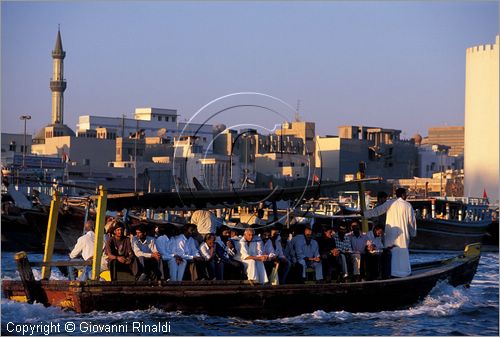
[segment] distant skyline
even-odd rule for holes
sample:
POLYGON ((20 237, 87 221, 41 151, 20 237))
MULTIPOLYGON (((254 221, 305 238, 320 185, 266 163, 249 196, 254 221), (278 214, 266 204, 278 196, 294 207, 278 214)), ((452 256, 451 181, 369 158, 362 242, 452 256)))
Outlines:
MULTIPOLYGON (((59 23, 65 52, 64 75, 67 81, 64 114, 65 124, 75 130, 79 115, 120 117, 124 114, 131 118, 136 107, 176 108, 183 121, 212 99, 234 92, 251 91, 273 95, 294 106, 300 98, 300 114, 303 120, 316 122, 316 134, 337 134, 337 125, 365 125, 401 129, 403 138, 410 138, 415 132, 426 136, 428 127, 448 125, 464 125, 465 52, 468 47, 484 44, 493 44, 499 29, 499 1, 419 2, 163 2, 3 2, 1 6, 2 14, 1 58, 2 74, 2 132, 22 133, 24 123, 18 117, 29 113, 32 117, 26 131, 33 134, 50 122, 51 98, 49 83, 52 73, 52 52, 59 23)), ((212 123, 238 124, 244 116, 236 112, 212 123)))

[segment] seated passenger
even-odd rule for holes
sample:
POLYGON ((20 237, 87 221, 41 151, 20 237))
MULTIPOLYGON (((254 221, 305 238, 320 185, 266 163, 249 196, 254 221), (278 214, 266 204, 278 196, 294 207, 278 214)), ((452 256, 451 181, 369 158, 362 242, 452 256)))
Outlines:
POLYGON ((165 227, 160 227, 158 231, 158 236, 155 241, 156 247, 161 256, 163 271, 162 279, 169 279, 170 274, 169 273, 169 261, 173 259, 174 255, 173 251, 175 244, 175 235, 170 235, 170 239, 167 234, 168 232, 165 227))
MULTIPOLYGON (((234 241, 230 239, 230 231, 228 227, 224 226, 220 228, 220 236, 216 237, 216 242, 222 247, 224 251, 223 256, 224 270, 224 274, 223 279, 232 279, 241 280, 245 279, 244 268, 243 263, 237 260, 238 253, 234 244, 234 241)), ((239 246, 239 239, 238 241, 238 248, 239 246)))
POLYGON ((139 263, 140 274, 138 278, 139 281, 151 280, 155 281, 161 279, 162 275, 162 269, 161 256, 156 247, 155 241, 153 237, 147 235, 145 227, 141 226, 136 228, 136 235, 133 239, 132 246, 134 253, 139 263))
POLYGON ((384 237, 384 224, 376 224, 372 231, 368 232, 367 236, 366 251, 365 257, 366 257, 366 280, 385 279, 390 278, 391 260, 391 253, 390 249, 384 247, 383 239, 384 237))
MULTIPOLYGON (((84 225, 84 229, 86 233, 83 236, 79 237, 75 246, 68 256, 72 259, 74 259, 81 255, 84 261, 92 261, 94 252, 94 244, 95 238, 94 227, 94 223, 92 220, 88 220, 84 225)), ((77 280, 81 281, 85 281, 91 278, 92 266, 84 266, 83 270, 81 274, 77 280)), ((68 269, 70 280, 73 280, 75 277, 74 273, 75 271, 75 267, 69 267, 68 269)))
POLYGON ((183 234, 178 235, 175 239, 176 240, 174 250, 173 249, 174 256, 169 265, 170 277, 171 281, 181 281, 183 280, 186 267, 189 262, 191 276, 191 280, 198 280, 198 274, 196 268, 196 262, 201 258, 195 241, 192 236, 197 235, 196 230, 196 226, 192 224, 186 224, 183 230, 183 234))
POLYGON ((364 274, 364 267, 362 268, 365 261, 365 257, 364 256, 367 238, 365 233, 362 233, 360 229, 360 224, 358 220, 356 220, 351 223, 351 232, 345 235, 350 238, 352 252, 350 262, 351 263, 354 277, 354 281, 358 282, 362 280, 361 279, 362 271, 364 274))
POLYGON ((111 229, 113 235, 106 243, 105 251, 108 258, 108 268, 109 268, 112 281, 117 280, 117 275, 118 271, 127 272, 134 276, 137 276, 138 268, 136 259, 132 247, 130 239, 123 235, 124 228, 122 222, 116 222, 114 226, 111 229))
POLYGON ((347 233, 347 227, 345 223, 341 223, 338 228, 337 232, 334 235, 336 246, 339 250, 341 254, 341 256, 345 262, 347 266, 345 270, 344 278, 347 278, 349 274, 352 274, 352 263, 350 263, 351 259, 352 247, 350 237, 346 235, 347 233))
MULTIPOLYGON (((302 248, 304 254, 303 265, 303 272, 302 276, 305 280, 306 276, 306 267, 313 267, 315 271, 315 280, 319 281, 323 280, 323 276, 321 260, 319 252, 319 247, 317 241, 312 238, 312 229, 307 227, 304 232, 305 239, 302 248)), ((302 264, 301 260, 298 262, 302 264)))
POLYGON ((304 232, 305 228, 303 225, 298 224, 293 227, 292 234, 293 235, 288 241, 286 247, 284 251, 285 255, 291 263, 291 268, 289 278, 292 283, 295 282, 303 283, 305 278, 305 263, 304 259, 305 257, 303 249, 305 242, 304 232))
POLYGON ((255 239, 254 241, 254 229, 248 228, 244 231, 244 235, 240 242, 240 258, 244 265, 245 271, 247 275, 247 279, 250 281, 259 283, 263 284, 268 283, 268 279, 264 265, 266 258, 262 253, 262 241, 255 239))
POLYGON ((319 248, 322 261, 323 271, 326 282, 336 281, 342 277, 347 273, 347 267, 344 259, 338 248, 336 248, 335 240, 333 237, 333 230, 330 226, 325 226, 323 230, 322 236, 319 242, 319 248))
POLYGON ((275 228, 270 229, 266 229, 261 235, 264 245, 263 250, 263 254, 267 256, 267 261, 264 262, 268 276, 271 275, 272 270, 276 265, 278 268, 279 284, 285 284, 287 275, 290 268, 290 264, 288 260, 285 256, 283 250, 279 233, 280 233, 279 229, 275 228))
POLYGON ((230 240, 233 246, 234 256, 238 255, 239 254, 240 246, 239 248, 240 242, 241 238, 242 239, 241 235, 239 235, 239 233, 238 229, 234 228, 231 228, 230 231, 229 242, 230 240))
POLYGON ((223 280, 224 267, 223 256, 224 252, 222 247, 217 243, 214 234, 209 233, 205 235, 204 243, 200 247, 200 256, 205 260, 206 277, 210 280, 215 279, 219 280, 223 280))

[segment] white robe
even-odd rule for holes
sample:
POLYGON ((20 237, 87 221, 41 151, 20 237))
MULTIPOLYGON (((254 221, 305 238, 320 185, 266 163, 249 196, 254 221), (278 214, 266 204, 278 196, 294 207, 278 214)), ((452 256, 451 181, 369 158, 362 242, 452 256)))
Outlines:
POLYGON ((371 210, 365 211, 365 217, 375 217, 387 212, 385 234, 385 247, 395 246, 391 251, 392 255, 391 262, 391 275, 397 277, 404 277, 411 274, 411 268, 408 249, 410 237, 416 237, 416 219, 412 205, 401 198, 395 200, 390 200, 379 206, 371 210))
POLYGON ((265 268, 263 261, 258 261, 251 259, 245 259, 249 256, 262 256, 262 241, 251 241, 249 244, 243 237, 240 242, 240 258, 244 265, 245 270, 248 279, 262 284, 269 282, 265 268))

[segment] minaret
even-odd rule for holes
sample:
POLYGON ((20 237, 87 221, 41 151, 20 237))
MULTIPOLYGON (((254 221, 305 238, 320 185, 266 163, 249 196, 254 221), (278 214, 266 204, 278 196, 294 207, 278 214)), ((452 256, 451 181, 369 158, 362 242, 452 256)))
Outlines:
POLYGON ((66 82, 63 76, 63 61, 65 57, 65 52, 63 51, 60 30, 59 28, 58 30, 55 47, 52 52, 53 64, 53 74, 52 78, 50 82, 50 88, 52 92, 52 124, 64 124, 63 115, 64 101, 63 94, 66 88, 66 82))

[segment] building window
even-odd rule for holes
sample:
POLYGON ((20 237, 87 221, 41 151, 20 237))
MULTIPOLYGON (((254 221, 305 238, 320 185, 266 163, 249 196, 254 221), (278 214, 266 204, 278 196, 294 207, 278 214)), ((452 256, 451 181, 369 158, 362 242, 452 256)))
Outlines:
POLYGON ((14 151, 15 153, 16 149, 16 142, 14 141, 12 141, 9 146, 9 151, 14 151))
POLYGON ((176 122, 176 116, 172 116, 172 122, 176 122))
POLYGON ((166 123, 167 122, 169 122, 169 118, 167 115, 165 118, 166 123))
POLYGON ((283 167, 283 161, 279 161, 281 162, 278 162, 278 166, 281 167, 283 167))
POLYGON ((162 121, 162 116, 160 115, 158 115, 158 121, 162 121))

